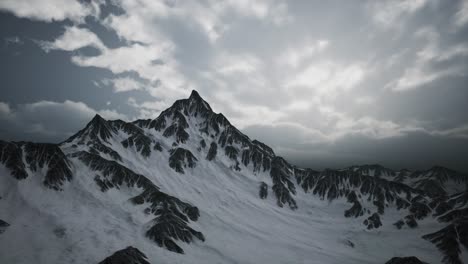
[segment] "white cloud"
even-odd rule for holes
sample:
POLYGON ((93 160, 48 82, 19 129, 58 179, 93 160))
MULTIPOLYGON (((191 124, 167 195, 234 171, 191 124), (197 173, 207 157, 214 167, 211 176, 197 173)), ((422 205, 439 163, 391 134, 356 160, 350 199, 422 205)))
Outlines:
POLYGON ((430 131, 429 134, 439 136, 447 136, 457 138, 461 138, 468 139, 468 124, 463 124, 457 127, 441 130, 430 131))
POLYGON ((299 47, 290 48, 280 55, 277 61, 278 64, 281 65, 285 64, 291 67, 295 68, 318 53, 323 52, 329 45, 329 40, 323 40, 312 41, 308 41, 306 44, 299 47))
POLYGON ((418 66, 406 69, 403 75, 395 82, 391 82, 386 86, 395 91, 405 91, 414 89, 419 88, 436 80, 440 79, 444 77, 453 76, 461 76, 466 74, 465 69, 460 67, 449 67, 441 70, 435 71, 427 71, 421 70, 422 66, 418 66))
POLYGON ((393 28, 400 27, 401 23, 405 16, 410 15, 414 13, 426 5, 428 1, 426 0, 390 0, 386 1, 369 1, 368 8, 371 14, 373 20, 379 25, 385 28, 393 28))
POLYGON ((65 28, 65 32, 59 37, 52 42, 48 42, 44 41, 40 42, 41 47, 47 52, 51 50, 58 50, 73 51, 84 47, 91 46, 96 48, 100 50, 104 50, 106 49, 104 45, 98 37, 94 33, 89 30, 85 28, 81 28, 76 26, 70 26, 65 28))
POLYGON ((79 1, 71 0, 48 0, 44 1, 30 0, 2 0, 0 3, 0 10, 3 10, 11 12, 15 15, 22 18, 29 18, 35 20, 48 21, 46 22, 57 21, 61 21, 67 19, 77 22, 82 22, 85 17, 92 15, 96 16, 99 12, 99 1, 88 4, 79 1))
POLYGON ((281 118, 286 116, 286 113, 282 112, 278 110, 274 110, 270 108, 265 106, 244 104, 244 105, 236 103, 237 111, 237 115, 230 118, 237 128, 241 129, 248 126, 255 125, 262 125, 273 124, 277 122, 281 118))
POLYGON ((416 52, 416 59, 412 65, 406 67, 400 77, 396 80, 390 82, 385 86, 395 91, 404 91, 416 89, 442 78, 457 76, 467 76, 467 64, 451 63, 449 65, 442 68, 438 68, 430 67, 436 63, 447 62, 456 58, 468 56, 468 45, 464 43, 449 46, 441 47, 440 42, 440 34, 433 28, 425 27, 415 33, 415 37, 426 41, 426 45, 416 52))
POLYGON ((103 50, 101 54, 96 56, 86 56, 78 55, 72 57, 72 62, 83 67, 95 67, 107 69, 116 74, 131 72, 137 73, 140 77, 158 85, 154 87, 149 86, 145 89, 153 96, 158 96, 162 94, 167 98, 176 99, 181 96, 186 94, 191 88, 190 84, 178 70, 178 63, 172 57, 172 51, 171 47, 156 45, 151 45, 131 44, 133 45, 110 49, 103 50), (154 61, 158 59, 163 61, 163 64, 155 64, 154 61))
POLYGON ((160 112, 168 108, 171 104, 166 101, 162 100, 157 101, 155 100, 151 101, 137 102, 134 97, 130 97, 127 101, 127 104, 139 110, 139 114, 137 118, 142 119, 153 119, 160 114, 160 112))
POLYGON ((102 83, 106 85, 112 85, 113 90, 117 93, 122 92, 126 92, 136 90, 141 90, 143 87, 141 83, 129 77, 119 77, 121 78, 107 79, 102 80, 102 83))
POLYGON ((360 105, 367 105, 371 104, 375 102, 375 98, 374 98, 370 96, 363 96, 361 97, 357 97, 355 100, 356 103, 360 105))
POLYGON ((161 35, 160 34, 155 21, 163 19, 174 19, 184 21, 190 21, 191 24, 196 26, 207 36, 210 41, 214 42, 228 29, 229 25, 223 18, 233 12, 242 16, 255 18, 261 20, 270 21, 277 25, 279 25, 291 20, 285 2, 281 1, 262 0, 258 1, 240 0, 219 1, 215 0, 210 0, 205 3, 197 1, 184 1, 169 3, 167 1, 153 0, 142 0, 138 1, 128 0, 119 0, 115 2, 125 10, 126 13, 118 16, 112 15, 105 21, 107 26, 114 29, 118 33, 120 37, 127 40, 140 41, 146 43, 154 43, 155 36, 161 35), (136 32, 135 28, 139 28, 136 32))
POLYGON ((261 67, 263 67, 263 62, 257 57, 251 54, 240 54, 220 53, 222 54, 217 56, 214 67, 218 73, 223 75, 244 74, 250 74, 260 70, 261 67))
POLYGON ((20 45, 24 44, 24 41, 20 38, 17 36, 11 36, 13 37, 8 37, 4 38, 4 40, 7 46, 12 44, 16 45, 20 45))
MULTIPOLYGON (((123 46, 116 48, 108 48, 102 42, 94 33, 84 28, 74 27, 67 27, 64 33, 55 40, 51 42, 40 42, 41 46, 47 51, 53 49, 72 51, 87 46, 94 46, 100 50, 100 54, 95 56, 76 55, 71 57, 72 62, 81 67, 94 67, 107 69, 116 74, 132 72, 136 73, 142 78, 153 84, 145 87, 145 90, 149 92, 152 96, 158 96, 162 94, 167 98, 176 99, 191 89, 190 85, 183 75, 178 71, 178 62, 173 58, 174 47, 171 42, 162 40, 152 44, 143 44, 135 43, 127 46, 123 46), (163 63, 154 63, 155 59, 163 63)), ((117 78, 111 81, 109 79, 105 82, 112 82, 115 92, 120 92, 140 89, 143 87, 135 81, 128 78, 117 78)), ((101 86, 96 81, 95 86, 101 86)))
POLYGON ((468 0, 463 0, 460 4, 460 5, 459 9, 455 15, 454 20, 456 26, 461 27, 468 23, 468 0))
POLYGON ((97 113, 101 115, 105 118, 112 119, 128 119, 125 115, 117 113, 115 110, 106 109, 98 110, 98 111, 91 108, 82 102, 78 102, 67 100, 63 102, 45 101, 40 101, 32 103, 26 104, 21 105, 19 110, 21 114, 25 114, 29 116, 40 115, 42 114, 47 115, 56 111, 61 113, 61 115, 66 115, 65 112, 71 116, 87 117, 88 118, 93 116, 97 113))
POLYGON ((0 102, 0 119, 4 119, 6 123, 4 132, 12 131, 12 133, 24 133, 23 137, 28 137, 28 135, 34 135, 37 139, 38 135, 42 139, 56 139, 63 140, 83 128, 86 123, 90 121, 93 116, 97 113, 107 119, 121 119, 128 120, 128 117, 112 109, 106 109, 96 110, 81 102, 67 100, 63 102, 45 101, 41 101, 25 104, 21 104, 14 108, 10 108, 7 103, 0 102))
POLYGON ((321 97, 330 97, 332 98, 337 96, 339 92, 351 90, 353 88, 363 80, 368 71, 364 66, 358 63, 347 65, 343 65, 333 62, 328 61, 326 62, 322 62, 311 64, 290 79, 286 81, 285 86, 292 89, 301 88, 297 91, 301 92, 305 89, 309 89, 313 95, 321 97))
POLYGON ((9 118, 11 114, 11 110, 9 104, 8 104, 4 102, 0 102, 0 119, 7 119, 9 118))

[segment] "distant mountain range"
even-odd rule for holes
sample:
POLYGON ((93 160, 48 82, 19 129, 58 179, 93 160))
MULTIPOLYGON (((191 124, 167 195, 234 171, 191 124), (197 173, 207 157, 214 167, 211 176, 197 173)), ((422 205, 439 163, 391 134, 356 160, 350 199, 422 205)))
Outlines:
POLYGON ((342 169, 318 171, 294 166, 275 154, 272 148, 245 135, 232 125, 224 115, 213 112, 209 104, 194 90, 188 99, 179 100, 154 119, 127 122, 120 120, 108 121, 97 115, 80 131, 60 144, 0 141, 0 263, 287 263, 468 263, 468 175, 439 166, 422 171, 394 170, 378 165, 358 165, 342 169))

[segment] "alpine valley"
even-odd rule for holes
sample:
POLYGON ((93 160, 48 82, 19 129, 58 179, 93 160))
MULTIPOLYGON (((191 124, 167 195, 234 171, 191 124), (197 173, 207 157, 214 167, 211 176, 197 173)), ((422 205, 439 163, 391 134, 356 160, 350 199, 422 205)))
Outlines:
POLYGON ((468 175, 438 166, 421 171, 394 170, 378 165, 366 165, 320 171, 291 165, 266 145, 245 135, 233 126, 226 117, 214 111, 194 90, 188 99, 178 100, 157 118, 130 122, 105 120, 97 114, 82 130, 60 144, 0 141, 0 263, 115 263, 151 264, 170 263, 357 263, 442 263, 453 264, 468 263, 468 175))

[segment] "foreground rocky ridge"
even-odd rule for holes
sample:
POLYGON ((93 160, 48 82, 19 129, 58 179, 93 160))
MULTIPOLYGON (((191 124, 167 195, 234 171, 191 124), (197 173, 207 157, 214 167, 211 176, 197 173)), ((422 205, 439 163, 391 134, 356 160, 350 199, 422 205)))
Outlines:
POLYGON ((151 263, 147 261, 147 259, 146 255, 136 248, 130 246, 124 249, 117 251, 113 254, 102 261, 98 263, 100 264, 149 264, 151 263))
POLYGON ((62 191, 67 182, 73 181, 74 166, 82 162, 93 174, 94 183, 103 193, 112 189, 127 193, 130 201, 136 206, 143 206, 144 213, 154 217, 143 226, 144 235, 157 245, 177 253, 185 253, 179 242, 191 243, 195 240, 205 241, 204 230, 197 231, 190 225, 200 217, 198 205, 182 200, 162 191, 150 178, 128 166, 128 153, 135 159, 148 162, 154 157, 164 158, 171 169, 180 174, 190 174, 202 160, 219 163, 235 172, 246 171, 255 175, 269 175, 268 181, 258 182, 258 199, 267 199, 270 192, 278 206, 295 210, 299 208, 296 198, 299 189, 311 196, 330 201, 343 200, 350 205, 343 213, 344 218, 362 218, 362 223, 368 230, 381 228, 387 207, 403 211, 404 218, 395 223, 395 228, 416 228, 420 220, 432 217, 445 224, 445 228, 422 237, 434 243, 445 256, 444 263, 461 263, 460 248, 468 246, 463 236, 467 229, 467 208, 468 200, 466 190, 468 179, 466 175, 441 167, 434 167, 425 171, 395 171, 379 165, 352 166, 346 169, 317 171, 295 167, 275 154, 271 148, 256 140, 252 140, 237 129, 221 114, 214 113, 209 105, 194 90, 188 99, 179 100, 155 119, 126 122, 120 120, 108 121, 96 115, 87 126, 61 144, 41 144, 25 142, 0 142, 0 161, 18 181, 31 177, 40 177, 44 186, 55 191, 62 191))

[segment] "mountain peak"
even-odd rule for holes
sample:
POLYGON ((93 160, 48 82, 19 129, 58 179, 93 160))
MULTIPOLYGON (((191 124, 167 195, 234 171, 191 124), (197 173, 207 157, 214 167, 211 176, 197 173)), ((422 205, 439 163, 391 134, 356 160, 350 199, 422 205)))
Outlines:
POLYGON ((91 119, 90 123, 99 123, 107 121, 102 117, 102 116, 97 113, 96 113, 92 120, 91 119))
POLYGON ((80 139, 80 142, 84 142, 84 141, 88 135, 92 140, 97 139, 99 135, 102 140, 106 141, 107 139, 111 137, 111 132, 116 130, 107 123, 109 122, 97 113, 88 124, 81 130, 69 138, 64 142, 71 142, 76 139, 80 139))
POLYGON ((196 90, 192 90, 191 94, 190 95, 189 99, 202 99, 198 92, 196 90))

